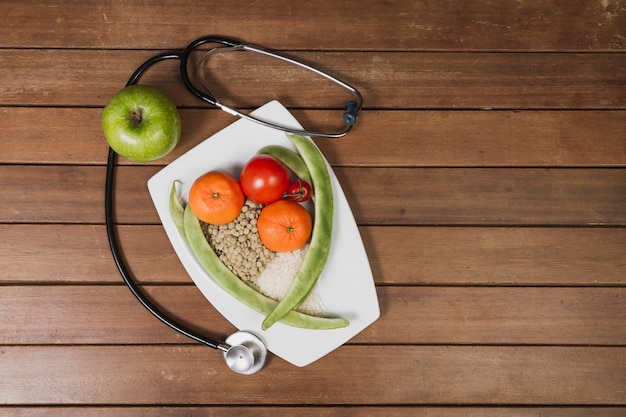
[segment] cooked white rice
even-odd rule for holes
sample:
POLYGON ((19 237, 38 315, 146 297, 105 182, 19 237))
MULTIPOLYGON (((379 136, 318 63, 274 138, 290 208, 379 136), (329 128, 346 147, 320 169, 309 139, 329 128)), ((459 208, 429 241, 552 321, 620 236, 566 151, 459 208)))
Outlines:
MULTIPOLYGON (((271 298, 277 300, 282 299, 292 283, 302 263, 309 245, 305 245, 302 249, 289 252, 279 252, 269 261, 256 280, 256 284, 262 293, 271 298)), ((324 311, 321 304, 316 285, 307 298, 297 310, 304 313, 315 315, 323 315, 324 311)))

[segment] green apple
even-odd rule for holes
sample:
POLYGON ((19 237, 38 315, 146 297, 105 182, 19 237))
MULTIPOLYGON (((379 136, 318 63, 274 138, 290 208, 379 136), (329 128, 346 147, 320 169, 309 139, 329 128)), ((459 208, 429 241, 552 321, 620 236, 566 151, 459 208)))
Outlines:
POLYGON ((102 118, 102 124, 105 137, 111 148, 120 155, 129 160, 137 162, 149 162, 160 158, 172 151, 179 142, 181 131, 181 125, 180 116, 175 105, 168 97, 158 90, 152 87, 144 85, 133 85, 124 88, 115 94, 105 106, 102 118))

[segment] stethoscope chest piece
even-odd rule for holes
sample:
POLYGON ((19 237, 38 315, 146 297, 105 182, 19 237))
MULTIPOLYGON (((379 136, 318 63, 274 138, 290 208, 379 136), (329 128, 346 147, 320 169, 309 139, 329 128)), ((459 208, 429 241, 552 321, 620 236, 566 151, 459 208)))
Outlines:
POLYGON ((228 347, 223 353, 227 365, 234 371, 241 374, 248 375, 256 373, 264 366, 267 356, 267 348, 260 338, 250 332, 242 331, 238 331, 228 337, 225 341, 228 347))

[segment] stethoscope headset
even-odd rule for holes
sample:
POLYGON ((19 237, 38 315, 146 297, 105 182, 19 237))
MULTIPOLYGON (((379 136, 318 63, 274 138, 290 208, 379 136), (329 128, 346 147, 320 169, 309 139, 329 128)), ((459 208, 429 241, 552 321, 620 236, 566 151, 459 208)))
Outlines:
MULTIPOLYGON (((137 84, 144 73, 156 63, 177 58, 180 62, 180 75, 185 86, 192 94, 201 100, 230 114, 259 124, 286 132, 315 137, 340 138, 350 132, 357 120, 357 116, 362 107, 362 97, 358 90, 346 83, 328 74, 305 63, 256 46, 248 45, 232 39, 208 36, 200 38, 192 42, 181 51, 161 53, 150 58, 138 67, 127 82, 127 86, 137 84), (189 74, 189 58, 193 51, 206 44, 214 44, 219 45, 206 53, 205 57, 218 48, 228 48, 258 53, 299 66, 327 79, 348 90, 355 96, 355 101, 346 102, 343 117, 346 128, 339 132, 323 132, 294 129, 254 117, 220 101, 209 92, 208 88, 204 85, 204 91, 194 85, 189 74)), ((239 331, 231 335, 223 342, 202 335, 186 327, 164 313, 141 289, 134 279, 122 256, 114 220, 114 183, 117 153, 110 148, 108 155, 105 192, 105 217, 108 239, 113 258, 124 281, 132 293, 143 306, 158 319, 169 327, 195 341, 215 349, 222 351, 227 365, 234 371, 241 374, 252 374, 257 372, 264 366, 267 356, 267 349, 262 340, 251 332, 239 331)))

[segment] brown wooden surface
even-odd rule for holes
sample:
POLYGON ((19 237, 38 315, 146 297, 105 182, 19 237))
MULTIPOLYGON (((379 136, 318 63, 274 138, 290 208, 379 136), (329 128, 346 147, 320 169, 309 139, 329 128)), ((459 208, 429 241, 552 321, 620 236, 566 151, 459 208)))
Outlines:
MULTIPOLYGON (((180 0, 144 2, 19 1, 0 1, 0 415, 27 416, 227 416, 558 416, 624 416, 626 407, 626 3, 620 0, 589 2, 531 1, 414 2, 410 1, 220 2, 180 0), (141 62, 158 51, 181 48, 193 39, 207 34, 230 36, 303 58, 349 81, 361 90, 366 103, 355 131, 342 140, 315 139, 339 177, 356 218, 371 265, 381 308, 381 318, 345 345, 303 369, 273 356, 261 373, 243 378, 226 369, 219 354, 178 335, 151 316, 125 288, 109 252, 104 222, 104 179, 107 149, 100 125, 101 109, 141 62)), ((161 226, 146 189, 146 180, 162 167, 235 119, 198 101, 182 88, 174 61, 154 68, 144 79, 169 94, 180 108, 184 129, 180 146, 164 159, 143 166, 120 160, 116 209, 122 245, 131 269, 154 300, 197 331, 221 338, 235 330, 197 290, 179 262, 161 226)), ((325 93, 308 82, 283 98, 303 124, 333 117, 325 93), (300 93, 311 97, 305 107, 294 102, 300 93)), ((266 88, 284 89, 284 81, 301 79, 285 72, 266 88)), ((261 98, 242 103, 253 108, 265 101, 261 98)))

